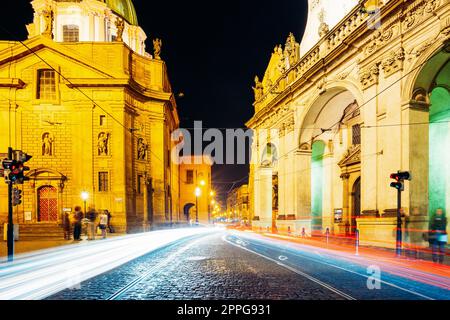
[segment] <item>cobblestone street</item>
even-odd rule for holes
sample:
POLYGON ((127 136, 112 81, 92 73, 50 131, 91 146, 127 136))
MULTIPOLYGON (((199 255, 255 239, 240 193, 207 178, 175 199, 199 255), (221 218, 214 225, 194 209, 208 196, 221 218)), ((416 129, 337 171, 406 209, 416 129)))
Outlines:
POLYGON ((77 300, 108 299, 135 279, 140 277, 153 268, 152 272, 129 290, 114 298, 126 300, 151 300, 236 299, 282 299, 299 300, 342 299, 342 297, 311 281, 268 260, 230 245, 222 240, 223 234, 220 233, 194 240, 185 241, 180 245, 173 245, 157 252, 149 254, 100 276, 82 283, 79 289, 65 290, 49 298, 53 300, 77 300))

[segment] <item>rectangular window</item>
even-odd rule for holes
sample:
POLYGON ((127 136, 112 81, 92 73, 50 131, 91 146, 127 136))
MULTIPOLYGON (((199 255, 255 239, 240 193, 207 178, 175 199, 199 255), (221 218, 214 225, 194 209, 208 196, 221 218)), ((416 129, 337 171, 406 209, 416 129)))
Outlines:
POLYGON ((76 25, 64 25, 63 28, 63 41, 66 42, 78 42, 79 40, 79 27, 76 25))
POLYGON ((142 175, 138 175, 137 180, 137 194, 142 195, 143 193, 143 177, 142 175))
POLYGON ((37 99, 47 100, 49 101, 56 100, 56 79, 55 70, 43 69, 38 71, 37 92, 37 99))
POLYGON ((104 126, 106 123, 106 116, 104 115, 100 115, 100 116, 99 120, 100 118, 99 124, 100 126, 104 126))
POLYGON ((108 172, 99 172, 99 192, 107 192, 109 188, 108 187, 108 172))
POLYGON ((353 145, 360 145, 361 143, 361 129, 359 123, 358 125, 354 125, 352 128, 352 139, 353 145))
POLYGON ((193 170, 189 170, 187 171, 186 182, 188 184, 193 184, 194 182, 194 174, 193 170))

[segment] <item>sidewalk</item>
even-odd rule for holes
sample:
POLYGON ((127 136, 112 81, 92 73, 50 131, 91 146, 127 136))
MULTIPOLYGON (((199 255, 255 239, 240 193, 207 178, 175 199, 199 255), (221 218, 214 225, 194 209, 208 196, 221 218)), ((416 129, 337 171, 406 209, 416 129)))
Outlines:
MULTIPOLYGON (((59 239, 55 240, 41 239, 34 240, 30 240, 16 241, 14 245, 15 253, 16 254, 28 253, 41 250, 63 246, 80 244, 87 240, 78 241, 70 240, 59 239)), ((7 242, 2 240, 0 242, 0 261, 7 256, 7 242)), ((108 238, 122 236, 125 234, 119 234, 116 233, 112 234, 108 234, 108 238)), ((96 236, 96 239, 93 241, 100 241, 102 240, 101 236, 96 236)), ((84 236, 81 237, 84 239, 84 236)))
POLYGON ((395 250, 362 246, 359 247, 358 257, 356 254, 356 248, 354 244, 350 246, 345 243, 349 242, 339 241, 330 238, 327 245, 326 240, 319 238, 301 238, 283 235, 264 233, 255 233, 267 238, 271 238, 292 243, 314 247, 322 249, 329 250, 331 254, 338 255, 342 252, 348 257, 349 255, 389 264, 395 266, 423 272, 440 276, 450 277, 450 259, 447 254, 444 264, 437 264, 431 261, 431 254, 424 254, 424 259, 414 259, 408 258, 403 255, 400 259, 395 256, 395 250), (430 258, 426 260, 425 258, 430 258))
POLYGON ((437 264, 432 261, 432 256, 431 249, 422 247, 420 249, 420 256, 416 259, 405 255, 406 250, 402 249, 402 257, 397 258, 393 249, 381 248, 377 247, 361 246, 358 249, 358 255, 356 255, 356 251, 355 238, 343 237, 329 237, 327 242, 325 235, 321 236, 315 236, 311 238, 304 238, 292 236, 285 234, 281 234, 263 233, 255 232, 247 228, 229 228, 241 231, 253 233, 268 238, 270 238, 289 243, 293 243, 328 250, 330 254, 337 255, 344 253, 347 257, 352 256, 371 260, 389 264, 394 266, 406 268, 441 276, 450 277, 450 258, 448 250, 443 264, 437 264))

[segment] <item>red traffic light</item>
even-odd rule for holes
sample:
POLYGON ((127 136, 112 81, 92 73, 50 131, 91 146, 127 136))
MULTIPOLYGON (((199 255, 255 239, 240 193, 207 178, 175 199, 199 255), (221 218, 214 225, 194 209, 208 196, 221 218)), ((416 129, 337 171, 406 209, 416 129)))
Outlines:
POLYGON ((396 180, 396 181, 411 180, 411 174, 408 172, 407 171, 403 172, 399 171, 398 173, 394 173, 390 175, 390 178, 396 180))

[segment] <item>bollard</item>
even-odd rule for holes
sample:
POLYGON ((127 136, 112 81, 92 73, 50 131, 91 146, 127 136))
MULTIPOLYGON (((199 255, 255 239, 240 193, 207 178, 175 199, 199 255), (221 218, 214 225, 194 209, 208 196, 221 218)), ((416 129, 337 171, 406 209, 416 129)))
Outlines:
POLYGON ((356 229, 356 242, 355 240, 356 247, 356 251, 355 255, 358 256, 359 256, 359 231, 360 230, 356 229))
POLYGON ((326 230, 326 241, 328 247, 329 241, 330 230, 328 227, 326 230))

